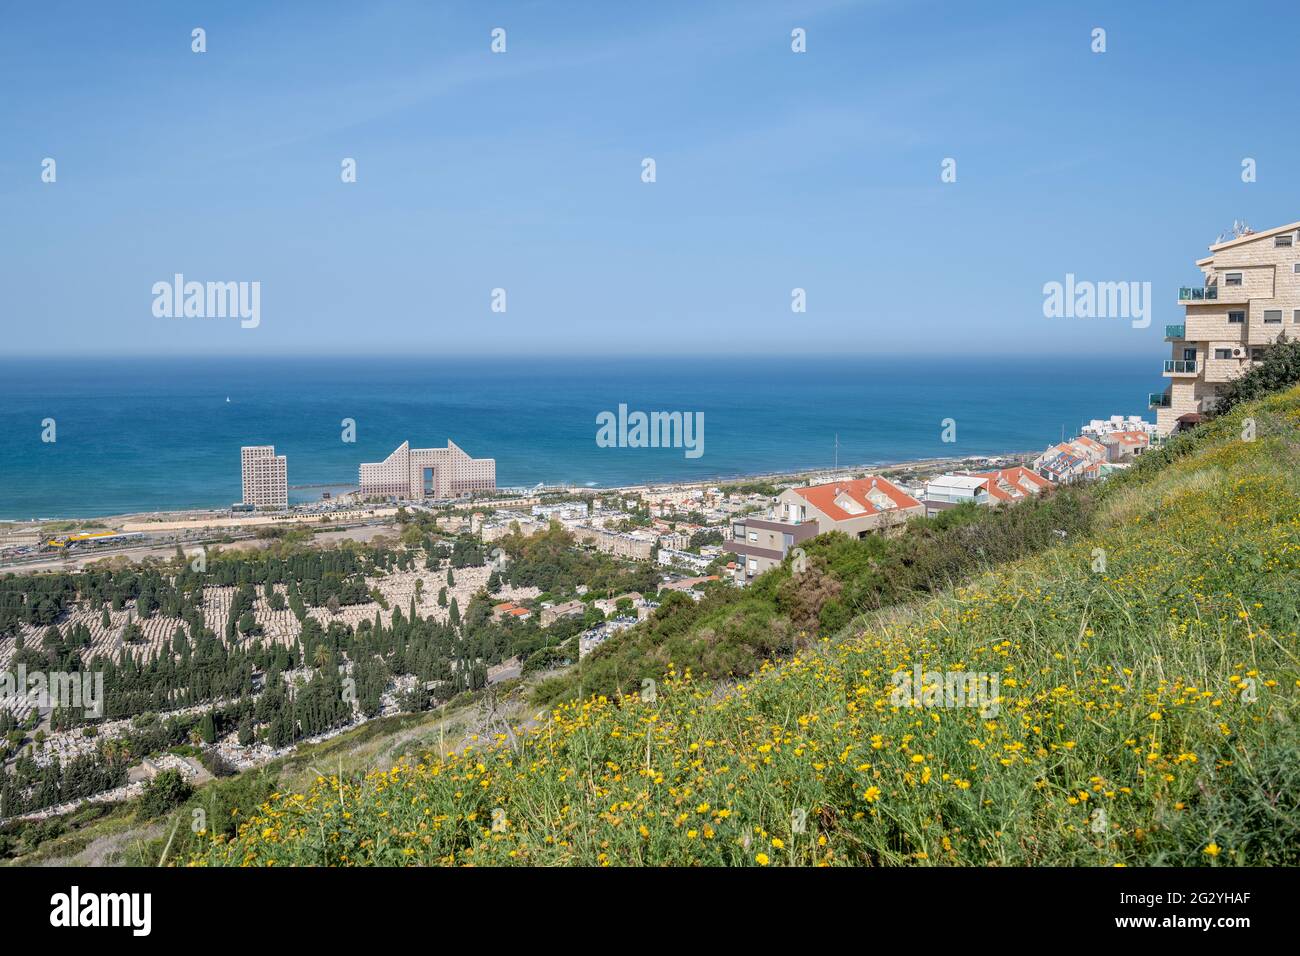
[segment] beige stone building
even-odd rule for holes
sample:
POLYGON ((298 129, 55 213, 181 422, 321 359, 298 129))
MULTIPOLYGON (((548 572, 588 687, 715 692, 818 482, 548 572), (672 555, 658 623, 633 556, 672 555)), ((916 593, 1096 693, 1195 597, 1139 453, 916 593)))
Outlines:
POLYGON ((1245 372, 1284 331, 1289 339, 1300 335, 1300 222, 1261 232, 1250 232, 1209 246, 1211 255, 1196 262, 1205 276, 1201 286, 1180 289, 1178 302, 1186 308, 1183 324, 1165 326, 1165 337, 1172 345, 1172 357, 1164 363, 1164 375, 1170 383, 1164 392, 1150 395, 1150 406, 1156 409, 1158 435, 1168 435, 1181 423, 1195 422, 1215 405, 1220 387, 1245 372))
POLYGON ((243 446, 241 452, 242 504, 259 507, 286 508, 288 504, 287 491, 287 456, 276 456, 274 446, 243 446))
POLYGON ((406 441, 382 462, 361 464, 359 472, 360 493, 364 496, 378 496, 417 500, 425 498, 446 499, 478 491, 495 490, 495 459, 473 459, 449 439, 446 448, 412 449, 406 441))

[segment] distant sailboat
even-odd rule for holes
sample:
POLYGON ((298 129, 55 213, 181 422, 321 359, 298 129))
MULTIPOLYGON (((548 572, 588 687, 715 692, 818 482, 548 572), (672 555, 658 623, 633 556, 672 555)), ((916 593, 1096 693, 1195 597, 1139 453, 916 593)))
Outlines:
POLYGON ((227 402, 225 403, 230 403, 231 401, 230 397, 228 395, 225 400, 227 402))

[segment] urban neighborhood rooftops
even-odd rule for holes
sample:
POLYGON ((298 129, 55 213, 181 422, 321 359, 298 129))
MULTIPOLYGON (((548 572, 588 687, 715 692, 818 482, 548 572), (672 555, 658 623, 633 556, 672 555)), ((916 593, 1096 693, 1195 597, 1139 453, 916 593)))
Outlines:
POLYGON ((977 473, 973 476, 986 481, 991 499, 998 501, 1008 501, 1019 500, 1031 494, 1036 494, 1053 487, 1053 482, 1021 465, 996 471, 977 473))

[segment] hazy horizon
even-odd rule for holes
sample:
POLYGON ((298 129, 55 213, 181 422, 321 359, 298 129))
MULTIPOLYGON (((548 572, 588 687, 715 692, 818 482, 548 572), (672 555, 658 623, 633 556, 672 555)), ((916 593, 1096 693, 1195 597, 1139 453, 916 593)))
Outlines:
MULTIPOLYGON (((917 348, 913 350, 885 351, 846 351, 833 353, 786 351, 711 351, 697 350, 678 352, 639 351, 635 353, 611 351, 604 352, 569 350, 561 352, 495 350, 491 351, 369 351, 357 349, 341 352, 266 351, 254 353, 224 352, 213 350, 202 352, 154 352, 143 350, 116 352, 85 352, 70 350, 46 352, 9 352, 0 356, 0 360, 105 361, 134 359, 275 361, 357 360, 361 359, 417 361, 436 360, 517 360, 554 359, 640 361, 710 361, 739 356, 749 359, 850 361, 909 358, 942 361, 946 360, 1007 358, 1023 360, 1046 359, 1060 360, 1060 352, 944 351, 917 348)), ((1145 344, 1142 351, 1125 353, 1120 359, 1149 354, 1163 357, 1168 348, 1162 340, 1145 344)), ((1116 359, 1114 350, 1093 352, 1073 350, 1071 358, 1116 359)), ((1153 374, 1159 378, 1159 369, 1153 374)))

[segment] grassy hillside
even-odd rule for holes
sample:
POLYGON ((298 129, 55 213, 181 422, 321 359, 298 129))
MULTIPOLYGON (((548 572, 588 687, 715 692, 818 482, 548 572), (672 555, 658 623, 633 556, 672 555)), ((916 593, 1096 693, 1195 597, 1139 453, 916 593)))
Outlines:
POLYGON ((1146 458, 1099 494, 1091 532, 984 574, 961 588, 903 607, 872 612, 781 664, 765 663, 754 676, 719 687, 674 671, 647 694, 561 703, 515 747, 504 741, 441 760, 431 757, 360 777, 319 779, 303 792, 277 792, 190 859, 198 864, 851 864, 1085 864, 1300 864, 1300 666, 1297 662, 1300 599, 1300 388, 1244 406, 1146 458), (996 673, 1001 689, 995 707, 898 707, 891 680, 918 663, 927 671, 996 673), (1255 419, 1256 440, 1241 440, 1244 417, 1255 419))
POLYGON ((1095 516, 1097 492, 1092 488, 1063 488, 1052 494, 1031 499, 1014 508, 992 509, 965 504, 932 518, 913 518, 899 537, 870 536, 862 541, 835 532, 804 542, 808 568, 796 576, 789 558, 742 590, 722 584, 712 586, 698 603, 679 593, 666 593, 658 610, 647 620, 604 643, 574 667, 538 685, 533 698, 546 705, 596 694, 615 695, 637 690, 645 678, 659 679, 670 663, 693 669, 699 677, 728 678, 748 675, 773 657, 785 657, 825 635, 837 634, 857 616, 941 591, 999 563, 1038 553, 1058 542, 1060 533, 1072 536, 1088 532, 1095 516))

